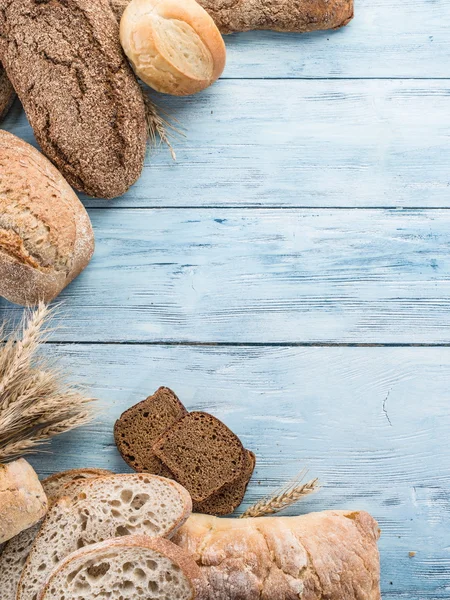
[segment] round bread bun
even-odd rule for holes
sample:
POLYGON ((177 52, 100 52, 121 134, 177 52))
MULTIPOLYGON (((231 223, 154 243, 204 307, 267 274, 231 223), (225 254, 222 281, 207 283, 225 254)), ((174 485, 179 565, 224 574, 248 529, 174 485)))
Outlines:
POLYGON ((159 92, 179 96, 190 95, 202 91, 218 79, 224 70, 226 59, 226 48, 222 37, 212 18, 208 14, 195 0, 132 0, 125 10, 120 23, 120 39, 125 52, 137 76, 148 85, 159 92))

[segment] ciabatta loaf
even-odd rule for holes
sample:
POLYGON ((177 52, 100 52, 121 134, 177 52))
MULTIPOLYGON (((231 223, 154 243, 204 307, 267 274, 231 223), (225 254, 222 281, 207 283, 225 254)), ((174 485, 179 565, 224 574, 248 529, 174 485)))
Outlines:
POLYGON ((34 525, 45 515, 48 506, 47 498, 35 472, 29 463, 22 458, 6 465, 0 464, 0 543, 6 542, 22 531, 34 525))
POLYGON ((93 600, 101 598, 112 600, 128 600, 141 598, 145 600, 194 600, 197 596, 197 590, 200 583, 201 574, 194 560, 186 553, 168 540, 141 536, 129 536, 118 539, 105 541, 82 549, 68 556, 55 570, 39 596, 39 600, 93 600))
POLYGON ((17 600, 37 600, 38 594, 50 573, 64 558, 74 551, 88 545, 102 541, 131 534, 140 534, 152 537, 166 537, 172 535, 185 521, 191 512, 192 502, 188 492, 176 482, 153 475, 141 474, 119 475, 94 479, 87 483, 72 501, 65 497, 56 502, 48 513, 27 560, 18 588, 17 600))
MULTIPOLYGON (((1 600, 15 600, 20 577, 30 551, 36 537, 43 522, 39 521, 37 524, 23 531, 9 541, 0 556, 0 580, 1 600)), ((70 496, 71 488, 67 488, 67 485, 72 482, 80 483, 89 479, 101 476, 112 475, 110 472, 99 469, 79 469, 58 473, 42 481, 42 486, 47 496, 50 505, 61 495, 70 496)), ((73 491, 77 492, 78 488, 73 491)))
POLYGON ((380 570, 377 543, 379 531, 376 521, 366 512, 325 511, 296 517, 249 518, 245 519, 222 519, 201 515, 193 514, 172 540, 193 556, 206 578, 205 596, 206 600, 331 600, 380 600, 380 570))

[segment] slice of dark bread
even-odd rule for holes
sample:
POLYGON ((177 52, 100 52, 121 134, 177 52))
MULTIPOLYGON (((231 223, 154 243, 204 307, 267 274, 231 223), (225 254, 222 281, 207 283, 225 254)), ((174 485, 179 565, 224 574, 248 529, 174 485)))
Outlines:
POLYGON ((241 477, 246 466, 246 452, 238 437, 224 424, 213 416, 203 412, 190 412, 169 428, 153 446, 153 451, 164 463, 174 475, 175 479, 189 491, 194 501, 200 502, 210 497, 226 485, 234 482, 241 477))
POLYGON ((147 472, 173 479, 172 473, 154 453, 152 447, 165 431, 177 421, 187 414, 186 409, 172 390, 166 387, 160 387, 153 395, 124 412, 115 424, 114 431, 115 442, 122 457, 129 466, 139 472, 147 472))
POLYGON ((246 466, 240 478, 235 482, 225 486, 215 494, 202 502, 194 502, 193 507, 194 512, 213 515, 227 515, 232 513, 239 507, 243 500, 249 482, 254 470, 256 462, 256 458, 253 452, 246 450, 246 466))

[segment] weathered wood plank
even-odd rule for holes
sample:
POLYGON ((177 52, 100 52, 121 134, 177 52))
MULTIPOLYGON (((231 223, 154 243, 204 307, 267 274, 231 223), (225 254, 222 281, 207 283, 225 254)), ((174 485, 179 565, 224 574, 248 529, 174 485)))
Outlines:
POLYGON ((292 514, 330 508, 367 509, 378 519, 383 533, 380 546, 382 563, 383 597, 408 599, 447 598, 450 585, 450 491, 450 464, 448 392, 450 385, 450 348, 226 348, 69 345, 48 347, 49 352, 60 357, 77 378, 94 386, 94 393, 101 399, 103 409, 97 423, 79 432, 67 435, 52 444, 53 453, 32 458, 32 463, 43 476, 61 469, 88 466, 99 466, 120 472, 127 469, 113 446, 112 425, 122 411, 163 384, 173 387, 189 408, 211 411, 233 428, 258 455, 257 469, 246 499, 246 506, 283 483, 306 465, 312 476, 320 476, 324 486, 321 492, 288 511, 292 514), (418 552, 414 559, 407 556, 410 551, 418 552))
MULTIPOLYGON (((137 210, 90 210, 96 232, 97 248, 92 264, 60 297, 66 300, 66 328, 56 332, 54 339, 65 341, 169 342, 336 343, 450 343, 450 211, 344 210, 137 210)), ((2 300, 0 317, 19 312, 2 300)))
MULTIPOLYGON (((450 83, 443 81, 274 81, 223 81, 200 97, 166 100, 167 107, 186 128, 187 139, 175 142, 179 162, 173 163, 167 150, 161 147, 149 157, 142 177, 126 196, 111 203, 89 200, 88 206, 158 207, 167 206, 242 206, 423 207, 448 207, 450 148, 450 83)), ((17 104, 3 126, 29 141, 34 141, 25 117, 17 104)))

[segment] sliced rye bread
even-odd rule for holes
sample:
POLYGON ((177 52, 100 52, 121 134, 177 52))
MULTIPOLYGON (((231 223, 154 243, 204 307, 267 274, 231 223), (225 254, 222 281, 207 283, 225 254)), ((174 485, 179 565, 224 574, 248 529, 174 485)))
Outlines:
POLYGON ((5 117, 14 100, 16 95, 12 85, 2 65, 0 63, 0 122, 5 117))
POLYGON ((166 539, 134 535, 102 542, 81 549, 71 554, 54 570, 45 586, 40 593, 39 600, 93 600, 106 597, 110 600, 121 600, 141 597, 147 600, 193 600, 200 595, 202 580, 201 571, 192 557, 185 551, 166 539))
POLYGON ((175 479, 185 487, 196 502, 202 502, 214 494, 226 485, 237 481, 242 475, 246 465, 246 452, 238 437, 223 423, 215 417, 203 412, 191 412, 178 421, 160 437, 153 447, 153 451, 166 465, 174 475, 175 479))
POLYGON ((186 409, 172 390, 166 387, 160 387, 153 395, 124 412, 115 424, 114 431, 115 442, 122 457, 129 466, 138 472, 145 472, 172 478, 172 474, 157 456, 153 452, 152 447, 165 431, 181 418, 187 414, 186 409))
MULTIPOLYGON (((43 521, 22 532, 7 543, 0 558, 0 587, 2 600, 15 600, 20 577, 35 538, 39 531, 43 521)), ((65 496, 70 495, 66 488, 69 483, 73 481, 81 482, 96 477, 112 474, 108 471, 97 469, 79 469, 58 473, 47 478, 42 483, 45 492, 49 500, 50 505, 60 496, 63 490, 65 496)))
POLYGON ((240 505, 244 498, 247 487, 253 473, 256 463, 256 458, 253 452, 247 450, 246 465, 243 473, 239 479, 233 483, 225 486, 216 493, 202 502, 193 502, 193 508, 194 512, 219 516, 223 516, 233 513, 240 505))
POLYGON ((86 483, 73 500, 62 498, 51 507, 45 519, 29 555, 18 586, 17 600, 37 600, 38 595, 51 572, 63 559, 76 550, 88 545, 114 538, 133 534, 146 535, 150 537, 164 537, 172 535, 186 520, 191 513, 192 503, 188 492, 176 482, 149 474, 132 474, 96 478, 86 483))

